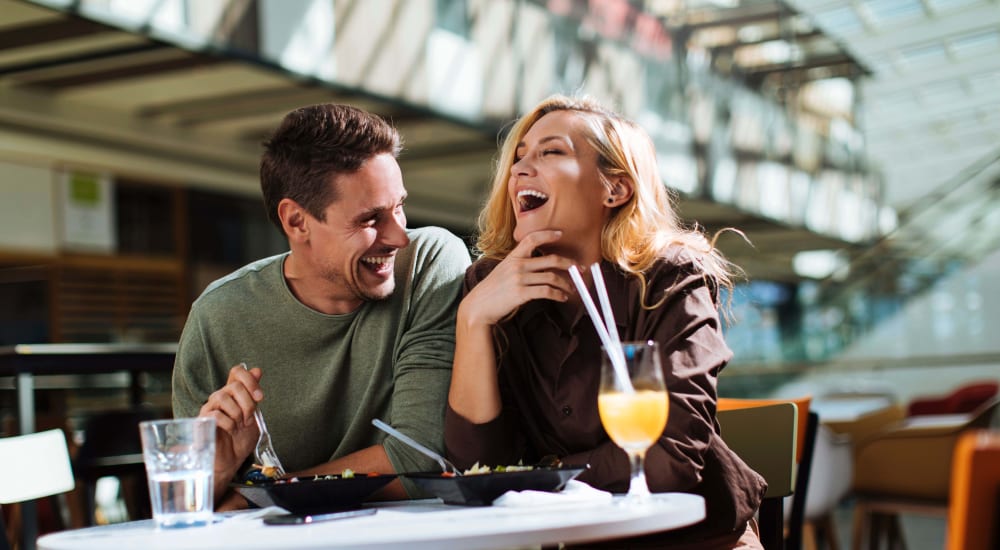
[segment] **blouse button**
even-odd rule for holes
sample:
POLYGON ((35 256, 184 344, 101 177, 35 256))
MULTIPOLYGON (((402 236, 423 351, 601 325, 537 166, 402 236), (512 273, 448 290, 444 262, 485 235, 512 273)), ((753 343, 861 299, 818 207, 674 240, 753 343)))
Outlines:
POLYGON ((563 406, 562 411, 563 415, 569 417, 572 413, 572 408, 569 406, 563 406))

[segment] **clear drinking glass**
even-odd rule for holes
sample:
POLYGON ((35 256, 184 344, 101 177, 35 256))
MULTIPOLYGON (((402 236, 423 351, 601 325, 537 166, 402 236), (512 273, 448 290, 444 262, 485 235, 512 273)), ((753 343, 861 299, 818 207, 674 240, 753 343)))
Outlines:
POLYGON ((215 454, 215 418, 181 418, 169 420, 146 421, 139 424, 154 520, 159 528, 173 528, 212 524, 214 507, 213 488, 213 470, 215 454))
POLYGON ((602 370, 598 401, 599 414, 603 425, 610 438, 629 455, 631 466, 631 477, 626 503, 640 503, 648 499, 650 494, 644 472, 644 458, 647 451, 662 434, 667 422, 669 407, 668 395, 663 375, 659 350, 656 341, 626 342, 621 343, 626 368, 631 384, 631 389, 623 384, 606 350, 602 357, 602 370))

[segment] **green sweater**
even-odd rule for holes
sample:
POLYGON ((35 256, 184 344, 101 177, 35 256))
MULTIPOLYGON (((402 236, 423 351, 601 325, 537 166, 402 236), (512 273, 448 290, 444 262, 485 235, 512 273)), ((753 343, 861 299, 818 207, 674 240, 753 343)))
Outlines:
POLYGON ((283 264, 288 253, 256 261, 209 285, 193 305, 179 343, 173 374, 173 410, 176 417, 195 417, 211 393, 225 385, 230 368, 242 361, 263 371, 261 384, 265 397, 259 406, 266 420, 278 455, 288 472, 311 467, 376 444, 382 444, 396 472, 434 471, 437 464, 373 427, 370 420, 378 417, 437 451, 443 451, 443 418, 453 359, 455 313, 462 277, 471 260, 463 241, 439 227, 409 230, 411 244, 397 253, 395 264, 396 291, 386 300, 366 302, 354 312, 342 315, 326 315, 306 307, 293 296, 283 276, 283 264))

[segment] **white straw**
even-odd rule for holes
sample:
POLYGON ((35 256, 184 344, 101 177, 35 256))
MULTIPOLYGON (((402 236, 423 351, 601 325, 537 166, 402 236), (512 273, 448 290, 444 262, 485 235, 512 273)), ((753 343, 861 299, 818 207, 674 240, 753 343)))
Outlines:
POLYGON ((615 320, 599 263, 593 263, 590 268, 595 287, 602 309, 605 324, 611 341, 614 345, 615 349, 621 352, 621 344, 615 320))
POLYGON ((631 384, 624 361, 624 354, 620 344, 615 346, 609 335, 577 267, 573 265, 568 270, 589 315, 610 359, 621 384, 629 394, 635 390, 631 384))

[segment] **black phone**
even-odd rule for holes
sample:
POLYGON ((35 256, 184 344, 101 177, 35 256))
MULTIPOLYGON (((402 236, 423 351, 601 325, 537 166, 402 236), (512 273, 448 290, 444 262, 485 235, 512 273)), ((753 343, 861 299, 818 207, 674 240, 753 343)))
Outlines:
POLYGON ((308 524, 326 521, 371 515, 376 514, 377 508, 365 508, 358 509, 319 514, 286 514, 264 517, 263 522, 268 525, 293 525, 308 524))

